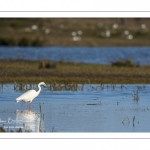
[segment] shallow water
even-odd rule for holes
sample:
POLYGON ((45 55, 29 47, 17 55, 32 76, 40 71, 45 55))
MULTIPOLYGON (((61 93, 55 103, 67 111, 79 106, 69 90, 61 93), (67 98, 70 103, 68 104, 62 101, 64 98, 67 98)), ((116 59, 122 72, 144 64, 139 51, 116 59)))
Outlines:
POLYGON ((118 60, 122 60, 129 59, 133 61, 134 63, 138 63, 141 65, 150 64, 150 47, 0 47, 0 59, 7 59, 11 58, 12 59, 16 59, 20 58, 22 59, 37 60, 46 59, 56 61, 62 61, 60 60, 71 62, 75 61, 76 62, 92 63, 103 64, 110 64, 115 61, 118 60))
POLYGON ((104 85, 104 88, 97 84, 89 85, 84 85, 83 90, 75 91, 50 91, 43 88, 40 94, 37 98, 33 100, 31 110, 27 110, 27 103, 15 103, 15 98, 25 92, 21 91, 14 91, 12 84, 6 84, 0 90, 0 124, 6 131, 15 130, 19 128, 23 131, 42 132, 150 132, 150 102, 149 98, 150 86, 149 84, 143 85, 123 85, 125 86, 117 85, 104 85), (134 100, 134 92, 138 91, 139 100, 134 100), (40 112, 39 101, 41 105, 41 110, 40 112))

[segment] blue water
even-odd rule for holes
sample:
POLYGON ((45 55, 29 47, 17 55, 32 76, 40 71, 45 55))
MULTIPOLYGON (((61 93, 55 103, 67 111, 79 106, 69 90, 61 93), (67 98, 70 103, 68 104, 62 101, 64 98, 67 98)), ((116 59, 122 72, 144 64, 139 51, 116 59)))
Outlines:
POLYGON ((18 127, 22 128, 23 131, 28 130, 35 132, 150 132, 150 99, 149 101, 150 86, 149 84, 145 85, 136 85, 138 84, 131 85, 129 84, 122 87, 118 84, 114 88, 110 85, 104 85, 104 89, 101 89, 100 85, 96 84, 90 85, 88 84, 84 85, 83 91, 50 91, 47 89, 42 88, 42 90, 39 96, 33 100, 31 110, 27 109, 27 103, 15 103, 15 98, 25 91, 14 91, 12 84, 3 85, 3 89, 0 89, 0 126, 6 127, 4 128, 9 131, 8 126, 14 130, 18 127), (133 93, 138 90, 139 100, 134 100, 133 93), (39 102, 41 105, 41 112, 40 114, 39 102))
POLYGON ((134 63, 138 63, 141 65, 150 64, 150 47, 0 47, 0 59, 18 59, 18 58, 22 59, 37 60, 46 59, 50 60, 59 61, 78 62, 91 63, 106 64, 110 64, 114 61, 119 60, 131 59, 134 63))

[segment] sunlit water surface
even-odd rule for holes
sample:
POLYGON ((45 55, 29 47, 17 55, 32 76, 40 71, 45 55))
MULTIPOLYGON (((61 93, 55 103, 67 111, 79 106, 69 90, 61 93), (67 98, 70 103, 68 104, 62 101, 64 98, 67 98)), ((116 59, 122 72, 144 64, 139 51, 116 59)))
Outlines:
POLYGON ((73 91, 50 91, 43 88, 39 96, 33 100, 31 110, 28 110, 27 103, 16 103, 14 99, 25 91, 15 91, 13 88, 13 84, 5 84, 0 89, 0 126, 4 128, 6 131, 15 130, 20 128, 24 131, 37 132, 150 132, 150 85, 136 85, 138 84, 130 85, 104 85, 104 88, 97 84, 90 85, 88 84, 84 85, 83 90, 73 91), (138 100, 135 99, 134 95, 138 90, 138 100), (41 110, 39 109, 41 104, 41 110))

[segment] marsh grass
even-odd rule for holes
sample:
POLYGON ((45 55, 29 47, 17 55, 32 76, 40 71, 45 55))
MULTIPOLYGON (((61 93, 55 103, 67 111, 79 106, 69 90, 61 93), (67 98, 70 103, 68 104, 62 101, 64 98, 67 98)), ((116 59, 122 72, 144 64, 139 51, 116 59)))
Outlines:
POLYGON ((15 80, 14 82, 14 90, 17 91, 26 91, 32 89, 36 89, 36 91, 38 87, 37 84, 27 83, 29 84, 23 83, 17 83, 15 80))
POLYGON ((71 84, 64 84, 50 83, 52 84, 48 84, 47 86, 49 90, 58 91, 56 90, 60 91, 65 90, 69 90, 76 91, 81 89, 83 89, 79 87, 79 85, 73 83, 71 84))
POLYGON ((146 87, 144 84, 142 85, 138 85, 137 88, 139 90, 144 90, 146 87))
POLYGON ((40 102, 39 102, 40 114, 42 113, 42 107, 40 102))
POLYGON ((149 18, 120 18, 22 18, 0 18, 0 31, 1 35, 0 40, 0 45, 15 46, 72 46, 126 46, 130 45, 135 46, 141 45, 145 46, 150 45, 149 39, 150 35, 150 31, 146 27, 145 31, 141 29, 140 24, 146 23, 146 26, 148 27, 150 24, 149 18), (80 41, 73 41, 71 35, 72 31, 76 31, 82 30, 82 37, 80 41), (131 35, 132 34, 134 38, 131 40, 127 40, 124 34, 124 30, 129 30, 131 35), (106 32, 108 29, 111 33, 111 37, 102 36, 102 33, 106 32), (38 25, 38 30, 32 30, 31 25, 38 25), (117 23, 119 27, 118 29, 113 29, 112 26, 115 23, 117 23), (51 31, 47 34, 45 32, 47 28, 51 31), (59 28, 62 23, 65 28, 59 28), (100 23, 103 26, 99 26, 100 23))
POLYGON ((139 99, 139 95, 138 90, 134 91, 133 90, 132 98, 133 96, 133 100, 138 101, 139 99))
MULTIPOLYGON (((81 85, 74 83, 70 83, 72 84, 67 83, 63 83, 62 85, 62 83, 58 83, 50 81, 52 82, 48 83, 47 82, 47 86, 46 89, 52 91, 61 91, 65 90, 65 91, 69 90, 74 91, 83 91, 84 88, 84 84, 79 84, 81 85)), ((34 83, 21 83, 14 81, 14 90, 17 91, 25 91, 33 89, 38 90, 38 84, 34 83)), ((41 104, 39 103, 40 111, 41 109, 41 104)), ((3 90, 3 87, 0 89, 3 90)), ((0 85, 3 86, 3 84, 0 85)), ((8 85, 6 84, 5 84, 6 86, 8 85)))
POLYGON ((135 119, 135 115, 133 118, 133 126, 134 128, 135 119))
MULTIPOLYGON (((25 88, 23 84, 26 83, 37 83, 41 81, 44 81, 48 83, 52 82, 54 83, 55 82, 61 84, 70 84, 74 83, 75 84, 79 83, 84 84, 90 84, 95 83, 102 84, 100 89, 103 89, 103 84, 113 84, 140 83, 144 84, 146 83, 150 83, 150 66, 130 67, 125 66, 121 67, 113 66, 113 67, 110 65, 92 64, 68 62, 59 61, 61 62, 45 61, 46 60, 40 61, 33 61, 20 59, 14 60, 9 59, 11 60, 0 60, 0 82, 2 83, 11 82, 11 83, 15 81, 22 84, 23 85, 19 87, 21 88, 25 88)), ((115 89, 114 85, 110 88, 115 89)), ((60 87, 56 87, 55 85, 55 88, 62 88, 60 87)))

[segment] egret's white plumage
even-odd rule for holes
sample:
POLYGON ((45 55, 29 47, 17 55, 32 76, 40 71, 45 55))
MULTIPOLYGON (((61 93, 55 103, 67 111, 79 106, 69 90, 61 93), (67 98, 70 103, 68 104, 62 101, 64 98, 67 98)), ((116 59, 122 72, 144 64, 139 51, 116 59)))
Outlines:
POLYGON ((40 82, 38 85, 38 89, 39 87, 38 91, 32 90, 30 90, 26 92, 17 98, 16 97, 16 101, 17 103, 21 101, 25 102, 29 102, 31 105, 32 100, 39 95, 39 94, 41 90, 41 86, 40 88, 41 85, 45 86, 47 85, 43 82, 40 82))

